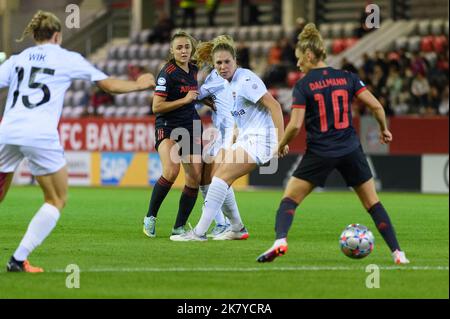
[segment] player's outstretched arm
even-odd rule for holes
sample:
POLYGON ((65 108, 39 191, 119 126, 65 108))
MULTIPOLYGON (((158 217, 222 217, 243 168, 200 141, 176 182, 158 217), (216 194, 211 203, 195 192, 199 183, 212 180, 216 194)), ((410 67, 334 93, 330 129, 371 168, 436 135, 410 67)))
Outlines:
POLYGON ((135 91, 140 91, 153 88, 155 87, 155 78, 151 73, 147 73, 142 75, 135 81, 131 81, 118 79, 110 77, 104 80, 98 81, 97 84, 101 89, 108 93, 112 94, 116 94, 127 93, 135 91))
POLYGON ((387 144, 391 142, 393 138, 391 132, 388 130, 387 125, 385 112, 383 107, 376 97, 368 90, 365 90, 357 96, 372 112, 379 125, 380 133, 380 142, 383 144, 387 144))

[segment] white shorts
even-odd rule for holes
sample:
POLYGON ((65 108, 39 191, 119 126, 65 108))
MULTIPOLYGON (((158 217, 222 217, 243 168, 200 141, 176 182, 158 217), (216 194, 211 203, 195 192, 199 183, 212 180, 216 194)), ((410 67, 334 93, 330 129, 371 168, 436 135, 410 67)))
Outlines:
POLYGON ((27 157, 29 167, 32 175, 39 176, 51 174, 57 172, 66 165, 66 161, 63 150, 51 150, 38 148, 34 147, 4 144, 0 144, 0 172, 7 173, 11 173, 15 171, 23 159, 27 157))
POLYGON ((227 130, 221 132, 215 128, 213 128, 217 131, 215 131, 214 140, 205 146, 204 153, 208 158, 212 158, 216 157, 221 149, 226 149, 231 147, 233 138, 233 129, 227 130))
POLYGON ((278 144, 277 140, 275 135, 250 135, 239 136, 235 144, 233 144, 231 148, 235 150, 239 147, 245 150, 248 154, 255 162, 259 166, 263 165, 269 162, 274 156, 277 150, 278 144))

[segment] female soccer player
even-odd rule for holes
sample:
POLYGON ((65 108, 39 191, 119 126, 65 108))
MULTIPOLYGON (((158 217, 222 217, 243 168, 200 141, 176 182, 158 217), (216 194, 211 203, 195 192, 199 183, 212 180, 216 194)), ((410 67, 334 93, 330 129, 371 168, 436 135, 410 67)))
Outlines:
POLYGON ((385 113, 381 104, 366 88, 364 84, 355 74, 329 67, 325 64, 326 54, 322 38, 314 24, 309 23, 300 35, 296 50, 298 67, 307 75, 296 83, 293 93, 293 102, 291 118, 279 146, 280 152, 297 135, 306 117, 307 150, 286 188, 276 216, 276 241, 270 249, 258 257, 258 262, 269 262, 278 256, 282 256, 287 250, 287 236, 297 207, 316 186, 323 187, 328 176, 333 169, 337 169, 345 179, 348 186, 353 188, 392 252, 393 261, 398 264, 410 263, 401 250, 388 214, 378 198, 371 172, 359 140, 352 125, 351 107, 350 103, 355 96, 370 108, 379 125, 380 133, 380 142, 383 144, 392 142, 392 135, 387 127, 385 113))
MULTIPOLYGON (((231 88, 229 82, 220 76, 218 72, 214 68, 211 53, 214 49, 219 47, 224 43, 232 43, 232 39, 226 36, 219 36, 211 41, 201 43, 197 48, 195 58, 199 66, 204 66, 204 70, 209 73, 201 87, 199 99, 212 98, 215 109, 212 116, 214 139, 205 148, 203 153, 204 163, 202 181, 200 188, 205 199, 213 176, 219 165, 222 163, 225 150, 233 144, 235 122, 231 113, 234 102, 231 88)), ((215 219, 216 225, 208 236, 215 237, 223 233, 228 230, 230 226, 224 215, 239 214, 238 207, 235 198, 233 190, 231 186, 221 210, 216 214, 215 219)))
POLYGON ((156 125, 155 130, 156 148, 160 157, 163 171, 153 190, 147 215, 144 219, 143 233, 151 238, 156 236, 155 223, 160 206, 174 183, 180 171, 180 159, 185 171, 186 184, 180 198, 178 214, 172 231, 172 235, 184 233, 184 227, 195 204, 201 179, 202 165, 201 153, 202 149, 201 138, 202 131, 200 118, 195 107, 198 94, 197 74, 198 70, 196 66, 190 62, 195 52, 196 41, 190 35, 183 31, 178 31, 173 35, 171 40, 169 61, 162 69, 157 78, 157 85, 153 102, 153 111, 156 115, 156 125))
MULTIPOLYGON (((201 241, 206 240, 205 234, 215 216, 222 206, 233 182, 240 177, 246 175, 258 166, 269 162, 277 150, 278 140, 284 132, 284 127, 281 106, 267 90, 261 79, 250 70, 236 67, 236 48, 232 42, 224 40, 220 45, 215 45, 212 51, 212 55, 214 66, 219 75, 230 83, 231 90, 234 100, 232 113, 238 130, 238 136, 235 144, 229 149, 225 151, 224 160, 215 173, 208 191, 205 201, 201 218, 195 229, 178 236, 171 236, 171 240, 178 241, 201 241)), ((248 233, 239 216, 234 214, 229 216, 232 229, 213 239, 220 240, 248 239, 248 233)), ((288 150, 286 146, 281 155, 288 150)))
POLYGON ((49 12, 38 11, 26 28, 20 41, 30 34, 37 44, 17 55, 12 56, 0 66, 0 88, 10 86, 4 114, 0 127, 0 202, 4 200, 11 183, 14 172, 24 157, 28 159, 31 172, 36 178, 44 194, 44 203, 32 220, 22 241, 7 265, 7 272, 43 272, 42 268, 31 266, 27 260, 30 253, 43 242, 56 225, 65 204, 68 185, 68 175, 62 147, 60 143, 57 128, 63 105, 64 94, 74 79, 90 80, 109 93, 124 93, 148 89, 155 86, 154 77, 150 74, 143 75, 135 81, 126 81, 110 78, 95 68, 79 54, 61 48, 62 37, 60 20, 53 14, 49 12))

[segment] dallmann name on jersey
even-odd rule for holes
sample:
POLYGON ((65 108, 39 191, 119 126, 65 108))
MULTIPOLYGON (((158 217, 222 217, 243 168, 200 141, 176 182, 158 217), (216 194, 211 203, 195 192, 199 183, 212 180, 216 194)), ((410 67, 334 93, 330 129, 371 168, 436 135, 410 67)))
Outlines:
POLYGON ((231 111, 232 116, 235 117, 242 116, 246 114, 245 110, 243 109, 242 109, 238 111, 231 111))
POLYGON ((332 86, 342 86, 347 85, 347 79, 345 78, 329 78, 331 79, 322 80, 309 83, 309 86, 312 91, 321 89, 332 86))

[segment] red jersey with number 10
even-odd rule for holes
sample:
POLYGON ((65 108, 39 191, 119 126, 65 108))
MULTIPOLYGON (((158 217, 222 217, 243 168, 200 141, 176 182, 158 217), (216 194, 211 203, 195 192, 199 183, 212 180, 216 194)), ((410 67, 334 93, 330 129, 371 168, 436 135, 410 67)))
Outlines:
POLYGON ((351 102, 353 98, 366 89, 365 85, 356 74, 342 70, 338 70, 330 67, 311 69, 303 78, 296 83, 293 93, 293 103, 292 108, 301 108, 305 109, 305 126, 307 134, 307 149, 312 152, 320 156, 327 157, 340 157, 350 153, 360 146, 360 142, 352 123, 351 102))

